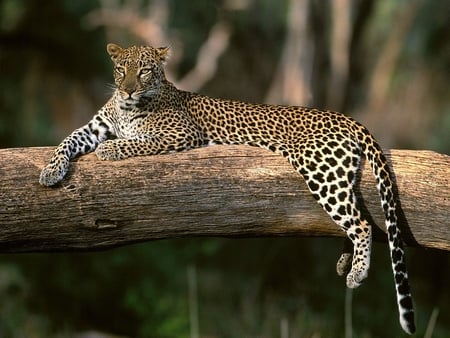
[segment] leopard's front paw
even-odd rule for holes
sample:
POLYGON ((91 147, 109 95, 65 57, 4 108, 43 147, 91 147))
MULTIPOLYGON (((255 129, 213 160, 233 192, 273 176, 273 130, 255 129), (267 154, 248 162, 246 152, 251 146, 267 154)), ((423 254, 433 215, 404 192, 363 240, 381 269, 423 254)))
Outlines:
POLYGON ((67 172, 68 167, 68 163, 63 165, 57 165, 53 163, 48 165, 41 171, 39 182, 40 184, 46 186, 52 186, 61 181, 67 172))
POLYGON ((122 152, 118 143, 113 140, 107 140, 99 145, 96 149, 95 151, 97 156, 100 160, 120 160, 125 158, 126 157, 122 152))

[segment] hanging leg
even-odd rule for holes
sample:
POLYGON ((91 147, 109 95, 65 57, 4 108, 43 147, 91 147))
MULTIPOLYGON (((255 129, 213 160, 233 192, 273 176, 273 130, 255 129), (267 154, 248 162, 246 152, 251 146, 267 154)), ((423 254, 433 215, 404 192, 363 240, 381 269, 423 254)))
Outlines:
POLYGON ((361 158, 358 146, 346 140, 336 140, 333 145, 333 149, 329 149, 331 142, 326 144, 317 140, 309 140, 308 148, 318 151, 304 151, 301 157, 291 159, 292 165, 300 164, 298 170, 303 176, 311 192, 321 206, 341 229, 345 231, 349 240, 345 244, 343 253, 337 263, 337 272, 341 275, 346 273, 351 262, 351 268, 347 276, 347 287, 352 288, 358 287, 367 276, 370 263, 371 244, 372 238, 371 227, 368 221, 364 219, 358 206, 358 202, 353 188, 356 183, 357 174, 361 158))

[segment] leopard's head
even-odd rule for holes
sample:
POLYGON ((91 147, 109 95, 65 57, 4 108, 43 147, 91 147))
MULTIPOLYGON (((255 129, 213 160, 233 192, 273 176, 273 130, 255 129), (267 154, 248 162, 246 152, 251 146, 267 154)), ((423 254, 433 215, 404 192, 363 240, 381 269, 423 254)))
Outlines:
POLYGON ((137 103, 142 97, 150 97, 158 93, 161 85, 165 78, 163 66, 168 57, 169 47, 156 48, 148 46, 134 46, 127 48, 123 48, 115 44, 111 43, 107 45, 107 50, 114 64, 114 79, 120 94, 120 98, 128 103, 137 103))

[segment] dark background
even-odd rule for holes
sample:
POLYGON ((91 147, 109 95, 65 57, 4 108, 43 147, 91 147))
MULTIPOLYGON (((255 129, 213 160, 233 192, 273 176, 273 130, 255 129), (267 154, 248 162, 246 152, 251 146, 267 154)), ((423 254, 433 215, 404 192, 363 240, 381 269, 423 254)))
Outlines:
MULTIPOLYGON (((0 0, 0 147, 56 145, 74 129, 84 124, 105 102, 112 93, 111 63, 105 49, 105 43, 169 45, 173 54, 167 66, 168 77, 181 88, 213 96, 250 101, 313 106, 341 111, 364 122, 385 148, 429 149, 450 154, 450 102, 448 89, 450 62, 449 23, 450 4, 447 0, 398 1, 304 0, 143 1, 0 0)), ((196 337, 190 325, 198 315, 199 337, 344 337, 346 282, 335 275, 335 265, 342 244, 336 239, 297 238, 263 238, 237 240, 211 239, 168 240, 131 246, 99 253, 0 255, 0 337, 72 337, 87 331, 127 337, 196 337), (198 312, 189 296, 189 289, 198 303, 198 312)), ((428 325, 434 337, 448 337, 450 330, 449 254, 433 250, 407 249, 407 260, 417 313, 418 336, 424 336, 428 325), (436 325, 429 324, 433 311, 437 318, 436 325)), ((369 279, 353 293, 353 337, 401 337, 387 245, 375 243, 369 279)))

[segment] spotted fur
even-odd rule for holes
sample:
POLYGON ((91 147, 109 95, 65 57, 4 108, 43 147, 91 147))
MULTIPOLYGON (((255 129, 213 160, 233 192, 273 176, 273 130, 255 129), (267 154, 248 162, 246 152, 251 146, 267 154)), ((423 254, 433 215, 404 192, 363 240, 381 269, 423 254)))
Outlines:
POLYGON ((114 64, 114 77, 117 88, 112 97, 87 124, 66 137, 56 149, 49 163, 41 172, 40 183, 46 186, 52 186, 61 181, 67 172, 70 160, 76 156, 94 151, 100 160, 118 160, 133 156, 158 154, 185 150, 213 144, 244 144, 266 148, 285 157, 304 178, 313 196, 334 221, 344 230, 353 247, 353 251, 346 250, 339 259, 336 267, 339 275, 344 275, 347 271, 346 283, 349 288, 358 287, 368 274, 371 249, 371 226, 362 214, 354 188, 362 158, 367 159, 375 176, 385 218, 396 289, 401 326, 409 334, 415 332, 413 308, 396 212, 397 206, 390 169, 379 145, 366 128, 354 120, 339 113, 302 107, 253 104, 207 97, 177 89, 165 78, 163 66, 168 54, 168 48, 138 47, 123 48, 109 43, 107 50, 114 64))

